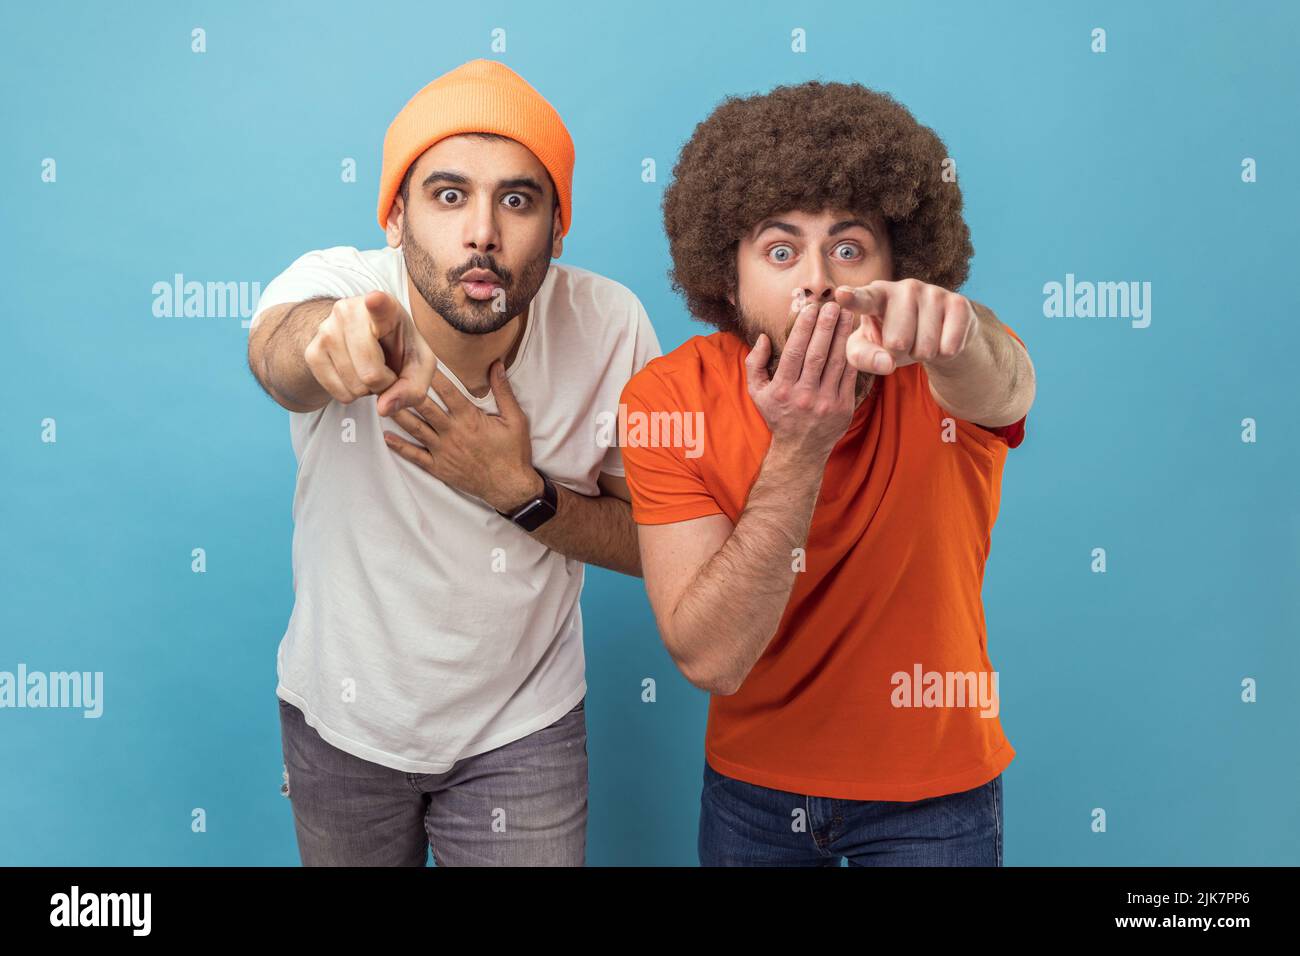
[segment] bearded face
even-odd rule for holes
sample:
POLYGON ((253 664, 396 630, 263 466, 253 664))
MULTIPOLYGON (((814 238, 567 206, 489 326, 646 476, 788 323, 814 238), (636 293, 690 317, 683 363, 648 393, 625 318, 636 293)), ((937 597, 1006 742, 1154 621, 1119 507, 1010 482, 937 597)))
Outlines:
POLYGON ((452 327, 465 334, 480 335, 497 331, 525 311, 544 281, 552 258, 553 244, 549 244, 540 254, 523 264, 518 273, 504 266, 492 254, 472 254, 465 259, 452 265, 440 264, 410 233, 409 218, 403 221, 402 246, 407 270, 413 284, 428 304, 452 327), (495 274, 496 281, 489 280, 493 293, 480 299, 474 292, 485 283, 463 281, 463 276, 475 270, 485 270, 495 274))

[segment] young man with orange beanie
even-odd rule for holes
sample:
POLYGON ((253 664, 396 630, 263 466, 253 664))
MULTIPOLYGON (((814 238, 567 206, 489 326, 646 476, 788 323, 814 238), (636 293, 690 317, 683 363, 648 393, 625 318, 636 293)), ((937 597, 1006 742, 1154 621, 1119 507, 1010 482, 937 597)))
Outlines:
POLYGON ((268 393, 288 411, 299 468, 294 506, 294 609, 276 659, 286 780, 303 864, 423 865, 430 846, 438 864, 581 864, 585 858, 587 779, 581 594, 584 561, 639 575, 639 558, 619 449, 600 442, 600 417, 616 414, 620 389, 660 348, 643 306, 627 288, 592 272, 552 262, 570 225, 574 146, 558 113, 535 89, 501 63, 476 59, 438 78, 417 93, 394 119, 385 137, 378 214, 387 249, 335 247, 304 254, 265 288, 250 330, 249 366, 268 393))
POLYGON ((1002 857, 1001 773, 1015 755, 998 722, 997 682, 987 654, 981 587, 1008 449, 1020 444, 1034 392, 1033 367, 1020 339, 988 311, 955 292, 966 279, 972 248, 943 143, 893 99, 855 84, 813 82, 726 101, 698 127, 682 151, 663 203, 676 283, 694 315, 718 329, 647 365, 623 391, 628 415, 696 414, 705 422, 704 452, 691 458, 679 446, 629 443, 624 449, 648 592, 666 647, 689 680, 710 692, 699 837, 700 862, 708 865, 1000 865, 1002 857))

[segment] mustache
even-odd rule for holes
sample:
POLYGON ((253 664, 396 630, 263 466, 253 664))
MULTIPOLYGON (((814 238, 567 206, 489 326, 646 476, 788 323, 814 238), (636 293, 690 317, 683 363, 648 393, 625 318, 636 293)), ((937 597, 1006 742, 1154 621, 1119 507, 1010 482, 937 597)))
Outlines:
POLYGON ((501 281, 502 285, 509 285, 513 279, 513 275, 509 270, 499 266, 493 257, 486 255, 479 255, 471 258, 470 262, 448 272, 448 281, 453 284, 459 281, 464 274, 474 269, 481 269, 488 270, 496 274, 501 281))

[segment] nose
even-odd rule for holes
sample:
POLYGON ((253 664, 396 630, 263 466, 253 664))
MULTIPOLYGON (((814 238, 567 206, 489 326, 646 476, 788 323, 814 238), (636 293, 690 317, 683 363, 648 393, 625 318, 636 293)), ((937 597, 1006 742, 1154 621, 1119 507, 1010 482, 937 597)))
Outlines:
POLYGON ((501 238, 496 216, 497 207, 491 196, 477 196, 470 208, 464 224, 464 243, 466 248, 481 254, 499 251, 501 238))
POLYGON ((832 299, 835 287, 826 265, 821 256, 813 255, 807 257, 806 262, 809 263, 802 276, 802 290, 805 301, 823 303, 832 299))

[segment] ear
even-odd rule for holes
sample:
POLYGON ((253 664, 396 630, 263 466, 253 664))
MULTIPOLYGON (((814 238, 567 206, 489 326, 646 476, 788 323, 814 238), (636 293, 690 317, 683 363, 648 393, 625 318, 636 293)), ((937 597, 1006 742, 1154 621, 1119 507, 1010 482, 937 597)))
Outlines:
POLYGON ((552 258, 558 258, 562 255, 563 247, 563 240, 562 231, 563 227, 561 214, 559 204, 556 202, 553 218, 552 258))
POLYGON ((395 197, 394 201, 389 211, 386 228, 386 240, 389 247, 396 248, 400 246, 403 232, 404 200, 399 192, 395 197))

